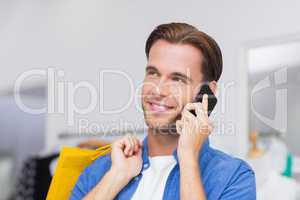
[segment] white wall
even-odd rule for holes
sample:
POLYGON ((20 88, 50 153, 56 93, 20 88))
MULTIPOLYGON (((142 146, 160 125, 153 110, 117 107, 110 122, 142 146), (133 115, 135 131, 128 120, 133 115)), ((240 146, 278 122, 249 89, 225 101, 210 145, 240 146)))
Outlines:
MULTIPOLYGON (((264 0, 239 1, 235 0, 219 1, 215 0, 209 1, 135 1, 131 0, 117 1, 95 1, 66 0, 46 1, 0 1, 0 64, 3 70, 0 82, 0 88, 12 87, 13 82, 21 72, 34 68, 44 68, 52 66, 65 71, 64 81, 71 81, 88 80, 97 85, 98 81, 97 73, 102 69, 120 69, 125 71, 134 78, 135 84, 142 81, 145 63, 144 44, 147 37, 153 27, 161 23, 175 21, 183 21, 191 23, 210 34, 219 42, 224 54, 224 72, 220 83, 227 83, 234 81, 234 87, 228 89, 227 94, 229 99, 227 110, 220 118, 227 124, 232 122, 235 126, 235 131, 233 135, 217 136, 215 142, 227 151, 236 153, 243 154, 246 146, 246 114, 243 109, 245 100, 246 67, 241 65, 244 45, 250 41, 282 36, 300 32, 299 19, 300 1, 294 0, 278 1, 264 0), (240 141, 237 146, 236 141, 240 141)), ((49 149, 55 145, 57 133, 74 128, 66 126, 63 115, 48 115, 48 137, 47 142, 49 149)), ((90 120, 106 124, 124 117, 129 121, 136 121, 143 124, 142 113, 137 114, 133 106, 121 115, 102 116, 96 112, 86 115, 90 120)), ((111 91, 122 91, 125 96, 128 88, 122 81, 112 81, 110 87, 111 91)), ((114 106, 121 101, 119 93, 106 93, 108 106, 114 106)), ((78 103, 87 104, 86 95, 82 94, 77 97, 78 103)))

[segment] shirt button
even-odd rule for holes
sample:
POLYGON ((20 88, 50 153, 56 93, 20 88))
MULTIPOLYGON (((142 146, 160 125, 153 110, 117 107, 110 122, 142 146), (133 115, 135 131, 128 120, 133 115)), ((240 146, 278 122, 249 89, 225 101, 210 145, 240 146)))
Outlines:
POLYGON ((139 180, 139 177, 137 175, 134 179, 135 181, 139 180))
POLYGON ((148 168, 149 164, 145 163, 147 164, 144 164, 144 168, 148 168))

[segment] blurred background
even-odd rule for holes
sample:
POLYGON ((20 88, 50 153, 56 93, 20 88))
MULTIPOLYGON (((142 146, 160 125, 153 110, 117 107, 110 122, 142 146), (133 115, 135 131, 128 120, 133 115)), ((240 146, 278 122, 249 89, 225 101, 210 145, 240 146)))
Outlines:
POLYGON ((219 82, 218 97, 219 102, 212 116, 215 129, 210 139, 213 146, 233 155, 247 160, 256 172, 258 199, 268 200, 275 199, 299 200, 300 168, 299 124, 300 102, 300 33, 299 18, 300 1, 295 0, 277 1, 267 0, 240 1, 236 0, 226 1, 126 1, 110 1, 48 0, 40 1, 0 0, 0 64, 2 71, 0 81, 0 199, 44 199, 54 171, 59 151, 62 146, 94 146, 96 141, 105 143, 121 136, 126 132, 134 132, 142 139, 145 135, 145 125, 140 107, 139 90, 143 80, 146 61, 144 50, 145 41, 152 30, 161 23, 178 22, 187 22, 214 37, 222 49, 224 61, 224 70, 219 82))

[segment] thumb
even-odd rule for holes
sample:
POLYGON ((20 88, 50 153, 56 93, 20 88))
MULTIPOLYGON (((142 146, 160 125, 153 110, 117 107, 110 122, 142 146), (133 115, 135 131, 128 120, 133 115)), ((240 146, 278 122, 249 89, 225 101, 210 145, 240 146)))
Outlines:
POLYGON ((139 148, 139 149, 136 155, 137 155, 138 158, 141 158, 142 156, 142 148, 139 148))

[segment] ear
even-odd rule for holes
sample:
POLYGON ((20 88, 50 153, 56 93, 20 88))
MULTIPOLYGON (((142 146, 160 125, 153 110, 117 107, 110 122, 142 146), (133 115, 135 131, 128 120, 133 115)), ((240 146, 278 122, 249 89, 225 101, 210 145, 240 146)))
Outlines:
POLYGON ((217 82, 215 81, 210 81, 212 82, 208 82, 210 83, 208 84, 210 88, 214 94, 215 95, 216 95, 217 87, 217 82))

